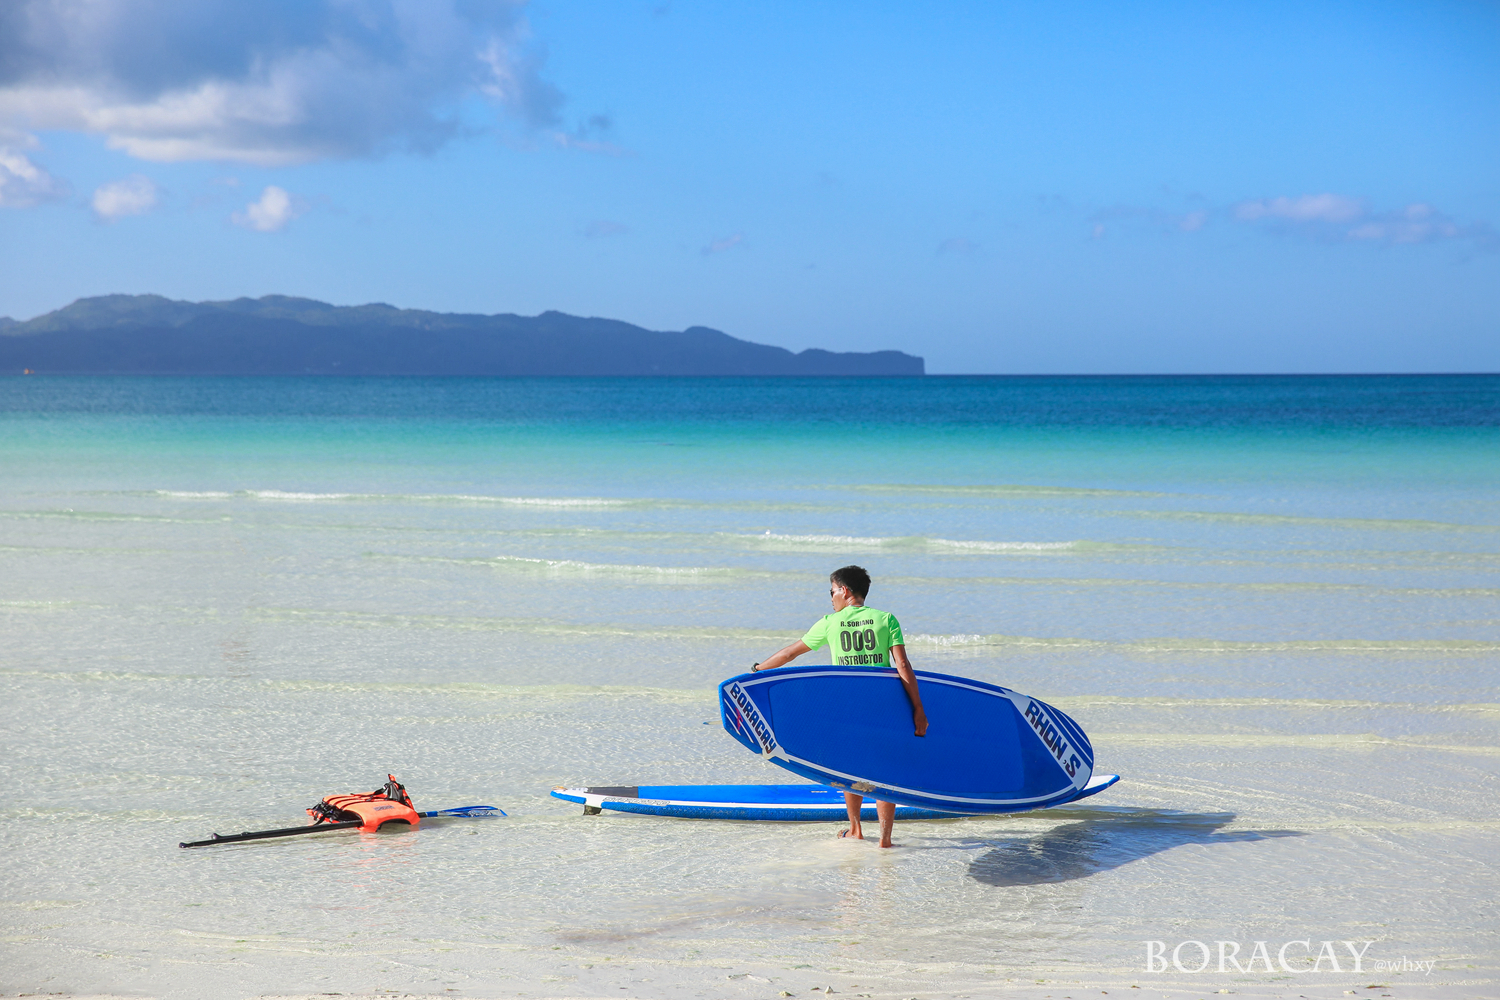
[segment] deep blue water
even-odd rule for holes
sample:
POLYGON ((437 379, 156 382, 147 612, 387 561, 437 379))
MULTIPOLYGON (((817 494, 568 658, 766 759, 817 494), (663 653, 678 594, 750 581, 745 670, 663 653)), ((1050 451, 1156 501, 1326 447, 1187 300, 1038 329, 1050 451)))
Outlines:
POLYGON ((929 377, 921 379, 449 379, 102 377, 0 377, 0 412, 231 416, 301 416, 445 419, 514 422, 588 422, 668 420, 865 425, 1330 429, 1500 427, 1500 375, 1388 376, 929 377))

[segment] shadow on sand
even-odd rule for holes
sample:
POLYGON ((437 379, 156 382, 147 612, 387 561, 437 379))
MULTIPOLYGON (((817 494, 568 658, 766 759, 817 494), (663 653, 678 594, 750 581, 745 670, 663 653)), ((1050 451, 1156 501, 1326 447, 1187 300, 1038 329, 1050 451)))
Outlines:
POLYGON ((1236 817, 1233 813, 1186 813, 1168 810, 1134 810, 1116 815, 1102 811, 1087 821, 1064 824, 1048 832, 992 849, 970 862, 969 876, 991 886, 1023 886, 1070 881, 1112 869, 1182 845, 1235 843, 1303 835, 1296 831, 1250 831, 1218 832, 1236 817))

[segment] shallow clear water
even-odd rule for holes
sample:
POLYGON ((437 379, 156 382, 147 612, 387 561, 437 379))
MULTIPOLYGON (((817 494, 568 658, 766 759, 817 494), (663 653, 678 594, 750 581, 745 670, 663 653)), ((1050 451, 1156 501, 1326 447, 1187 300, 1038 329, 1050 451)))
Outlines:
MULTIPOLYGON (((1500 378, 633 380, 0 379, 0 681, 7 699, 3 990, 135 991, 167 996, 388 988, 471 995, 747 995, 833 984, 841 992, 981 991, 1010 982, 1175 982, 1208 989, 1208 977, 1144 972, 1144 941, 1231 941, 1369 940, 1362 981, 1443 982, 1485 996, 1497 983, 1497 774, 1500 768, 1500 378), (826 572, 852 560, 872 570, 870 603, 900 616, 917 666, 1004 683, 1067 709, 1092 736, 1101 772, 1122 773, 1121 785, 1076 807, 1006 818, 901 824, 896 851, 834 841, 830 825, 713 823, 580 813, 545 794, 554 784, 784 782, 720 730, 712 687, 792 639, 826 609, 826 572), (389 769, 407 782, 420 808, 492 802, 510 818, 429 825, 404 835, 318 837, 181 852, 178 840, 295 823, 321 794, 375 788, 389 769), (1370 971, 1400 957, 1436 963, 1433 973, 1370 971)), ((1215 976, 1211 988, 1353 983, 1346 970, 1215 976)))

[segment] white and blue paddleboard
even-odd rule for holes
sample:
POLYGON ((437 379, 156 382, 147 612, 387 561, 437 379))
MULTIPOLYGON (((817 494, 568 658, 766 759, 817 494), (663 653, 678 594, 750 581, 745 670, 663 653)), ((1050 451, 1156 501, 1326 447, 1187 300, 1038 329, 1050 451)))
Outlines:
MULTIPOLYGON (((596 786, 572 788, 559 787, 552 790, 551 796, 583 805, 585 814, 597 814, 605 810, 660 816, 703 819, 779 821, 842 821, 848 818, 842 789, 810 785, 660 785, 656 786, 596 786)), ((897 820, 962 818, 970 814, 896 805, 897 820)), ((1118 781, 1118 775, 1095 776, 1076 798, 1090 796, 1118 781)), ((862 820, 877 820, 875 800, 867 798, 861 810, 862 820)))
POLYGON ((1118 776, 1092 783, 1095 754, 1085 733, 1070 717, 1039 700, 987 682, 922 671, 915 672, 929 725, 926 737, 914 736, 910 704, 896 671, 879 667, 804 666, 741 674, 720 685, 722 719, 725 729, 752 752, 806 779, 905 806, 948 813, 989 814, 1023 811, 1063 804, 1112 785, 1118 776))
MULTIPOLYGON (((796 785, 697 785, 607 786, 552 789, 551 796, 584 805, 586 815, 608 810, 662 816, 705 819, 794 821, 836 821, 847 819, 843 790, 800 783, 796 785)), ((897 806, 897 819, 954 818, 965 814, 907 806, 897 806)), ((861 811, 862 819, 876 820, 875 803, 868 799, 861 811)))

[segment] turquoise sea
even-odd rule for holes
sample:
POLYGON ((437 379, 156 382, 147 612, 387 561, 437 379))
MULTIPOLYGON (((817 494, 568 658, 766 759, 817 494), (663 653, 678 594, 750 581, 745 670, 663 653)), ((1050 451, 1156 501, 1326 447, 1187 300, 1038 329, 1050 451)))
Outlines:
POLYGON ((876 997, 1083 995, 1133 986, 1296 996, 1380 995, 1497 996, 1500 986, 1500 376, 538 380, 528 379, 0 378, 0 688, 5 698, 1 991, 224 998, 383 990, 453 996, 809 997, 813 987, 876 997), (790 781, 719 729, 714 685, 795 638, 827 609, 826 573, 854 561, 872 572, 870 603, 900 617, 915 666, 993 681, 1044 698, 1077 718, 1118 786, 1075 807, 1018 816, 897 824, 897 850, 836 841, 830 824, 746 824, 596 815, 546 796, 555 785, 790 781), (405 834, 323 836, 183 852, 179 840, 297 823, 322 794, 377 788, 389 770, 406 782, 420 809, 491 802, 507 820, 435 823, 405 834), (1290 966, 1193 973, 1147 966, 1149 942, 1239 942, 1242 961, 1261 940, 1290 966), (1308 970, 1324 940, 1344 961, 1308 970), (1341 942, 1370 943, 1357 973, 1341 942))

